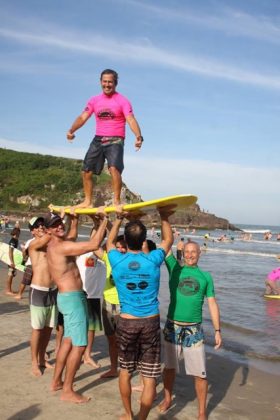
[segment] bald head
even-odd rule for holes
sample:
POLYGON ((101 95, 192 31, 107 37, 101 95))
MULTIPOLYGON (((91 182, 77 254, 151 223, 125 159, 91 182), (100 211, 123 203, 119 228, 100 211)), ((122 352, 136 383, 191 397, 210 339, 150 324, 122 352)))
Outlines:
POLYGON ((200 256, 200 247, 198 243, 196 242, 189 242, 184 245, 184 255, 185 265, 190 266, 197 266, 198 261, 200 256))

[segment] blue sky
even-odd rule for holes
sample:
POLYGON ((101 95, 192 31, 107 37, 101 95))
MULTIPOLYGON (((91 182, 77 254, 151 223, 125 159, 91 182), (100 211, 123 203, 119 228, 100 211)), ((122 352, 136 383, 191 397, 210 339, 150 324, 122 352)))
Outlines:
POLYGON ((0 147, 70 157, 83 158, 94 132, 95 124, 93 118, 79 131, 73 144, 68 144, 65 133, 83 109, 88 98, 100 92, 99 75, 104 68, 112 68, 119 72, 118 91, 130 99, 145 140, 142 151, 136 153, 133 146, 134 138, 128 127, 126 140, 124 182, 144 199, 160 197, 167 195, 192 193, 198 196, 201 208, 237 223, 280 225, 279 163, 280 149, 279 135, 280 129, 280 6, 279 0, 207 0, 200 2, 193 0, 109 0, 81 1, 63 0, 0 0, 1 14, 0 41, 0 147))

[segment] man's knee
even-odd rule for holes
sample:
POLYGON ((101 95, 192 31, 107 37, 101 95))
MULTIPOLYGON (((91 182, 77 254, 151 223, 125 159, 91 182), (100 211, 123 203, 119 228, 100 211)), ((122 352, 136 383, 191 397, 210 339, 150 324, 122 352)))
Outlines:
POLYGON ((118 168, 114 166, 111 166, 108 168, 110 173, 111 173, 111 175, 113 174, 121 176, 121 173, 118 168))
POLYGON ((83 179, 89 180, 87 179, 90 179, 91 180, 93 173, 92 171, 82 171, 82 175, 83 179))

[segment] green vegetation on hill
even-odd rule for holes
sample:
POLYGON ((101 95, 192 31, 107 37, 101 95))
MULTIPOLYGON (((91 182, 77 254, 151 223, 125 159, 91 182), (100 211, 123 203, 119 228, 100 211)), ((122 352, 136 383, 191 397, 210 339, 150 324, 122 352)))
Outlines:
MULTIPOLYGON (((36 209, 46 209, 50 203, 61 204, 71 204, 82 192, 81 168, 82 164, 82 160, 50 156, 30 153, 20 152, 0 148, 0 210, 30 210, 36 207, 36 209), (26 203, 19 203, 19 199, 24 202, 26 203), (28 198, 24 199, 25 195, 28 198)), ((110 177, 107 173, 102 173, 101 177, 94 177, 94 183, 100 185, 109 183, 110 177)))

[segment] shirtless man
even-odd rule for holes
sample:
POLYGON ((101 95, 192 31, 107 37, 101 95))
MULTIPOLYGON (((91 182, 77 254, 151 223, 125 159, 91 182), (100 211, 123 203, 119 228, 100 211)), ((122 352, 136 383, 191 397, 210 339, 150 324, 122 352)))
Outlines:
POLYGON ((31 350, 32 374, 38 377, 42 375, 42 368, 51 367, 45 360, 45 354, 47 346, 49 342, 52 330, 56 326, 57 318, 57 307, 56 303, 57 287, 51 279, 46 258, 46 249, 50 236, 46 234, 44 224, 44 218, 40 217, 33 217, 29 223, 29 228, 34 237, 29 246, 29 254, 31 261, 33 271, 32 282, 30 286, 29 297, 32 330, 31 339, 31 350))
POLYGON ((66 240, 64 225, 62 219, 57 215, 49 215, 45 223, 48 232, 51 238, 48 244, 47 258, 51 276, 54 280, 58 288, 57 302, 59 311, 63 314, 64 320, 64 336, 57 355, 55 370, 51 386, 51 391, 56 391, 62 388, 61 400, 76 403, 83 403, 89 401, 90 398, 84 396, 73 390, 73 383, 76 372, 81 363, 81 359, 87 345, 88 325, 86 296, 83 290, 82 282, 75 258, 77 256, 98 249, 105 233, 107 222, 107 216, 103 213, 97 214, 102 220, 96 233, 88 242, 73 242, 77 235, 78 223, 78 218, 73 216, 69 235, 67 236, 73 240, 66 240), (66 371, 64 381, 62 383, 62 375, 66 365, 66 371))

